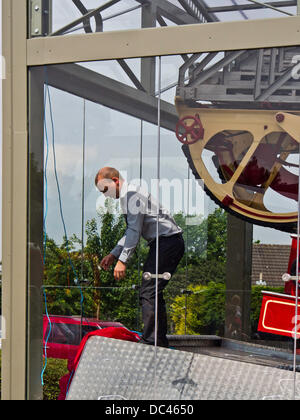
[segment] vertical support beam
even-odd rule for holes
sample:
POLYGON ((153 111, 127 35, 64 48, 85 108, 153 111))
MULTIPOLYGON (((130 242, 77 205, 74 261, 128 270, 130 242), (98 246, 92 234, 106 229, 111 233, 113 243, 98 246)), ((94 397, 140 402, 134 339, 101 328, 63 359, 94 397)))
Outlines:
POLYGON ((29 70, 28 78, 29 108, 29 116, 28 120, 29 136, 28 177, 28 283, 27 340, 27 367, 28 376, 27 379, 27 398, 30 400, 43 400, 43 393, 40 376, 43 366, 43 355, 42 351, 43 333, 42 291, 43 279, 43 212, 44 182, 44 128, 43 124, 44 118, 44 71, 43 67, 34 67, 29 70))
POLYGON ((242 220, 232 215, 228 214, 227 223, 227 255, 226 278, 226 300, 225 323, 225 337, 230 338, 234 338, 239 340, 248 339, 251 331, 250 318, 251 288, 252 247, 253 235, 253 225, 242 220), (240 326, 236 321, 240 318, 240 326))
POLYGON ((29 0, 28 5, 28 38, 38 37, 45 36, 52 32, 52 0, 29 0))
POLYGON ((27 21, 27 0, 2 0, 2 19, 3 37, 2 52, 6 62, 6 78, 3 82, 3 188, 2 201, 3 207, 2 222, 3 230, 2 235, 3 251, 2 306, 6 327, 6 336, 2 343, 2 400, 24 400, 26 395, 26 321, 27 267, 27 160, 28 153, 27 140, 27 79, 26 56, 27 21))
MULTIPOLYGON (((141 84, 148 93, 154 96, 155 91, 156 70, 155 72, 156 58, 154 57, 147 57, 141 59, 141 84)), ((157 5, 156 0, 154 0, 147 5, 148 6, 143 7, 141 12, 142 16, 141 25, 142 28, 156 27, 157 5)))

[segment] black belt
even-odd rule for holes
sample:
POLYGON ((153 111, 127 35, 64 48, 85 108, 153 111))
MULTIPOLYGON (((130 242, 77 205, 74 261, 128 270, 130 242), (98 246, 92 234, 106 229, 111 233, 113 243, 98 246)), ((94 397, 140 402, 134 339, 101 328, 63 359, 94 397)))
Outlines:
POLYGON ((159 239, 172 238, 178 238, 176 237, 181 238, 183 237, 182 232, 177 233, 172 235, 167 236, 163 235, 159 236, 159 239))
MULTIPOLYGON (((178 238, 179 238, 183 239, 183 236, 182 232, 179 232, 179 233, 168 236, 162 235, 159 236, 159 240, 163 239, 178 238)), ((148 246, 156 244, 156 238, 152 239, 149 243, 148 241, 148 246)))

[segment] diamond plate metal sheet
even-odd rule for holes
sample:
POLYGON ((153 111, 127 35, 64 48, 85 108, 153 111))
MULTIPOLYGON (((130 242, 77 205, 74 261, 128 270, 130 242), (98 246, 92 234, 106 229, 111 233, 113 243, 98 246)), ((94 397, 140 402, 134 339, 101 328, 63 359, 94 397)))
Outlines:
POLYGON ((294 382, 294 373, 280 369, 181 351, 150 346, 103 337, 91 337, 86 344, 67 396, 67 400, 224 400, 295 399, 300 399, 300 382, 294 382))

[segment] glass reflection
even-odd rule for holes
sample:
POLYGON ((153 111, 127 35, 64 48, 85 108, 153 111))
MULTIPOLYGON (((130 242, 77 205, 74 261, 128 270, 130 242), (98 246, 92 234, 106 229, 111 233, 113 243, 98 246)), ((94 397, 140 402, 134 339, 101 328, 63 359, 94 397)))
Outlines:
MULTIPOLYGON (((190 56, 180 68, 175 104, 178 115, 178 122, 175 131, 194 177, 203 180, 206 193, 218 206, 226 211, 226 237, 225 272, 220 282, 222 287, 221 299, 210 302, 205 283, 196 289, 195 279, 187 295, 177 299, 176 310, 187 311, 188 301, 198 303, 190 317, 186 316, 197 329, 192 330, 224 337, 218 354, 224 359, 235 358, 239 361, 248 361, 249 354, 255 364, 261 358, 254 344, 260 344, 265 366, 275 366, 291 371, 284 380, 278 373, 278 383, 289 382, 288 390, 278 390, 285 393, 270 397, 266 389, 263 398, 295 398, 296 377, 292 376, 297 361, 294 336, 296 325, 297 304, 294 296, 286 295, 287 289, 282 281, 282 272, 291 268, 287 258, 279 254, 279 248, 274 247, 268 260, 263 244, 272 248, 272 243, 286 243, 291 256, 291 237, 281 232, 295 233, 298 214, 299 133, 295 128, 298 124, 299 101, 290 90, 294 83, 293 70, 293 55, 299 48, 287 49, 238 51, 215 54, 195 54, 190 56), (258 243, 254 247, 253 226, 261 225, 262 246, 258 243), (219 309, 210 320, 211 330, 205 328, 212 307, 219 309), (250 274, 260 266, 259 279, 250 274), (268 346, 275 346, 278 352, 271 355, 268 346), (271 275, 276 277, 275 287, 270 287, 271 275), (280 352, 282 348, 286 363, 280 363, 280 352), (283 80, 279 75, 284 68, 288 76, 283 80), (279 305, 291 310, 288 315, 279 305), (284 65, 280 57, 287 57, 284 65), (266 227, 276 228, 271 233, 266 227), (201 311, 201 307, 207 308, 205 313, 201 311)), ((220 285, 213 279, 208 285, 216 294, 220 285)), ((207 260, 211 237, 208 231, 207 240, 207 260)), ((205 348, 206 353, 214 354, 214 350, 205 348)), ((216 261, 222 254, 217 250, 216 261)), ((180 332, 186 331, 181 324, 180 332)), ((178 314, 175 321, 180 324, 178 314)))
MULTIPOLYGON (((114 276, 115 263, 106 272, 100 264, 111 252, 129 228, 120 202, 109 199, 95 190, 95 176, 99 169, 107 166, 118 169, 123 178, 136 188, 146 188, 168 213, 183 234, 185 250, 164 292, 166 311, 163 316, 164 330, 171 348, 198 355, 196 364, 205 361, 213 366, 209 374, 220 387, 223 380, 214 377, 213 370, 220 372, 215 355, 228 367, 236 365, 235 375, 243 372, 239 361, 252 366, 257 381, 260 375, 267 385, 268 372, 273 374, 271 382, 277 384, 272 393, 268 388, 256 397, 279 400, 286 391, 290 397, 290 384, 296 384, 292 375, 297 361, 292 334, 283 335, 262 329, 263 300, 266 296, 274 299, 280 295, 293 295, 292 288, 282 282, 281 277, 285 270, 295 276, 296 247, 292 245, 293 265, 273 249, 271 258, 267 260, 264 249, 258 242, 256 224, 260 222, 263 242, 269 245, 284 242, 290 251, 291 233, 297 219, 299 155, 296 137, 277 120, 278 111, 241 106, 227 107, 215 101, 190 103, 192 99, 170 98, 174 91, 173 87, 159 95, 162 109, 161 119, 159 156, 157 145, 157 101, 151 95, 151 118, 143 119, 140 114, 147 115, 146 104, 120 111, 120 102, 110 107, 75 96, 58 89, 50 88, 52 115, 47 101, 46 113, 49 147, 47 172, 48 192, 48 212, 46 222, 46 252, 44 279, 48 316, 44 307, 43 348, 50 367, 53 359, 64 360, 65 388, 75 367, 70 363, 86 335, 103 330, 103 325, 125 329, 141 337, 145 323, 139 298, 145 294, 144 272, 151 272, 152 300, 157 257, 168 265, 178 250, 178 245, 167 257, 150 247, 153 265, 149 266, 147 238, 141 238, 126 268, 126 277, 118 284, 114 276), (276 282, 269 284, 268 276, 277 263, 276 282), (55 142, 55 160, 52 147, 53 135, 55 142), (279 387, 290 380, 288 389, 279 387), (60 186, 61 201, 57 189, 57 178, 60 186), (61 210, 64 214, 65 228, 61 219, 61 210), (259 264, 257 277, 253 274, 259 264), (161 181, 157 190, 157 177, 161 181)), ((152 349, 155 355, 151 359, 156 367, 151 392, 157 393, 167 383, 168 392, 182 392, 183 378, 176 377, 171 384, 162 376, 164 355, 160 347, 152 349)), ((181 57, 162 59, 162 82, 156 83, 156 91, 170 81, 165 74, 181 57)), ((223 386, 223 398, 232 399, 241 394, 235 389, 223 386)), ((184 378, 190 385, 199 380, 196 369, 184 378)), ((110 62, 97 64, 98 70, 103 68, 108 78, 110 62)), ((161 312, 152 313, 160 323, 161 312)), ((293 103, 293 114, 297 115, 297 106, 293 103)), ((135 69, 138 61, 128 63, 135 69)), ((221 397, 212 391, 210 396, 221 397)), ((153 219, 157 216, 154 208, 153 219)), ((154 231, 153 242, 157 239, 154 231)))

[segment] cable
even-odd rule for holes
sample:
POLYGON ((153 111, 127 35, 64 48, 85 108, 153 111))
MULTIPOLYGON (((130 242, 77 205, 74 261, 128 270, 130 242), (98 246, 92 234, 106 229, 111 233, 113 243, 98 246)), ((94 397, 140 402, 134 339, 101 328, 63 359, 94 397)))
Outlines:
MULTIPOLYGON (((187 203, 187 215, 185 219, 186 238, 187 246, 185 262, 186 264, 185 271, 185 290, 187 293, 188 282, 188 258, 189 238, 189 233, 188 228, 187 219, 189 216, 189 210, 190 190, 190 169, 188 165, 188 182, 187 203)), ((185 295, 185 336, 187 333, 187 310, 188 296, 186 292, 185 295)))
MULTIPOLYGON (((81 209, 81 281, 83 284, 83 271, 84 251, 84 217, 85 209, 84 205, 85 187, 85 163, 86 129, 86 101, 87 100, 83 99, 83 127, 82 134, 83 138, 82 147, 82 186, 81 209)), ((81 309, 80 335, 80 339, 81 341, 83 337, 82 334, 82 329, 83 313, 81 309)))
MULTIPOLYGON (((239 12, 244 18, 244 19, 248 20, 249 19, 245 12, 243 10, 239 10, 239 12)), ((237 4, 236 0, 231 0, 231 3, 236 6, 238 6, 238 2, 237 4)))
MULTIPOLYGON (((298 315, 299 288, 299 258, 300 242, 299 244, 300 238, 300 202, 298 197, 298 209, 297 232, 297 241, 296 274, 297 278, 296 282, 295 301, 295 312, 294 327, 295 333, 293 339, 294 339, 293 362, 293 371, 294 375, 293 382, 293 395, 295 400, 296 391, 296 387, 297 357, 297 337, 299 316, 298 315)), ((298 182, 298 194, 300 198, 300 144, 299 146, 299 170, 298 177, 299 181, 298 182)))
MULTIPOLYGON (((49 152, 49 145, 46 118, 45 111, 46 113, 46 103, 47 91, 44 87, 44 124, 46 144, 46 157, 44 165, 45 192, 44 203, 45 201, 45 210, 43 220, 44 240, 43 248, 44 246, 43 253, 43 265, 45 268, 46 252, 46 242, 47 238, 46 229, 46 222, 48 210, 48 187, 47 172, 47 168, 49 152)), ((47 346, 50 336, 52 328, 51 320, 49 316, 47 304, 47 300, 45 288, 43 286, 43 291, 45 306, 45 312, 48 320, 49 330, 48 334, 45 341, 44 350, 45 360, 43 368, 41 374, 41 381, 43 387, 44 385, 44 373, 46 369, 47 365, 47 346)))
MULTIPOLYGON (((75 279, 74 282, 76 285, 80 283, 79 282, 77 274, 70 255, 68 236, 65 222, 63 213, 62 202, 60 187, 57 171, 56 157, 55 144, 55 139, 54 122, 53 117, 51 97, 48 84, 46 79, 46 89, 48 94, 49 108, 50 116, 52 131, 52 145, 53 159, 54 171, 57 189, 58 195, 60 214, 63 226, 65 237, 66 244, 66 248, 70 265, 73 271, 75 279)), ((80 303, 82 307, 84 299, 82 293, 80 285, 79 287, 81 294, 81 299, 80 303)))

